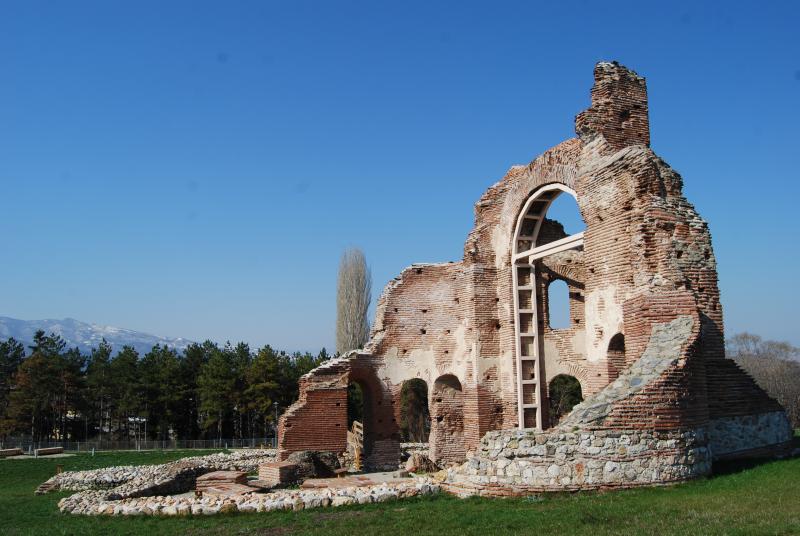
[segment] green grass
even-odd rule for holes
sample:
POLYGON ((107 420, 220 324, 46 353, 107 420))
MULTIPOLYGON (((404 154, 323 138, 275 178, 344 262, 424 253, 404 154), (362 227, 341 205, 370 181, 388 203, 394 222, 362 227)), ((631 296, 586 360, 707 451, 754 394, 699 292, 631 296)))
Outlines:
POLYGON ((197 451, 149 452, 99 453, 93 458, 87 454, 61 459, 0 460, 0 534, 77 534, 84 536, 95 534, 226 534, 261 535, 318 534, 327 536, 361 534, 467 535, 520 534, 657 534, 742 534, 800 534, 800 459, 770 462, 748 468, 728 466, 725 474, 677 486, 603 493, 583 493, 548 496, 540 500, 521 499, 458 499, 447 495, 372 505, 260 514, 243 514, 190 518, 124 518, 72 516, 58 513, 57 502, 67 491, 34 497, 33 490, 55 472, 55 465, 63 463, 65 470, 88 469, 112 465, 160 463, 189 455, 198 455, 197 451))

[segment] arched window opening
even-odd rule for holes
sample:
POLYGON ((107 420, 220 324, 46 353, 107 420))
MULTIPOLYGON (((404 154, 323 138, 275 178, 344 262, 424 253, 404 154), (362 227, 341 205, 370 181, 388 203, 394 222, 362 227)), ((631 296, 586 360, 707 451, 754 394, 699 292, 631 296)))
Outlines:
POLYGON ((612 381, 618 377, 625 367, 625 343, 624 334, 618 333, 611 338, 608 346, 607 357, 609 373, 609 381, 612 381))
MULTIPOLYGON (((585 231, 586 226, 581 216, 576 200, 572 196, 561 194, 554 198, 547 210, 545 215, 547 219, 558 223, 563 230, 564 236, 570 236, 585 231)), ((536 244, 541 246, 541 243, 536 244)))
POLYGON ((547 290, 548 305, 547 316, 550 329, 565 329, 570 327, 570 298, 568 285, 562 280, 554 280, 548 285, 547 290))
POLYGON ((400 399, 400 429, 401 441, 419 443, 428 442, 431 425, 431 418, 428 403, 428 388, 426 382, 418 378, 414 378, 404 382, 401 388, 400 399))
POLYGON ((571 281, 583 256, 575 254, 583 251, 583 232, 586 226, 580 214, 576 193, 565 184, 552 183, 543 186, 532 193, 525 203, 517 219, 512 252, 515 315, 517 378, 518 424, 522 428, 533 427, 541 429, 546 422, 547 398, 541 395, 546 386, 540 381, 544 345, 542 341, 546 326, 556 330, 577 326, 583 322, 583 307, 571 310, 571 302, 582 302, 582 280, 571 281), (554 273, 560 277, 541 276, 545 265, 555 259, 553 266, 564 265, 565 269, 554 273), (562 279, 568 276, 561 271, 570 273, 567 279, 576 291, 574 296, 570 296, 570 286, 562 279), (553 282, 545 287, 547 281, 553 282))
POLYGON ((583 401, 581 385, 576 377, 565 374, 561 374, 554 377, 550 382, 548 386, 549 412, 551 425, 554 426, 566 415, 571 411, 574 406, 583 401))

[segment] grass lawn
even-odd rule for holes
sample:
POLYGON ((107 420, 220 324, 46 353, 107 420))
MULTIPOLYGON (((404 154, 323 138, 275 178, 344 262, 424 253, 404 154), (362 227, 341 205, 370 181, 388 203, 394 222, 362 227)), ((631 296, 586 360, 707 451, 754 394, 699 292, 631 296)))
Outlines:
POLYGON ((85 454, 59 459, 0 460, 0 534, 78 534, 82 536, 93 534, 236 534, 259 535, 318 534, 327 536, 361 534, 461 535, 526 534, 679 534, 696 535, 719 534, 800 534, 800 459, 769 462, 747 468, 728 466, 725 473, 711 478, 671 487, 601 493, 585 493, 551 496, 540 499, 458 499, 447 495, 371 505, 260 514, 241 514, 191 518, 115 517, 88 517, 59 514, 56 503, 69 492, 35 496, 33 490, 54 473, 56 464, 63 464, 66 470, 88 469, 113 465, 158 463, 201 453, 197 451, 137 452, 85 454))

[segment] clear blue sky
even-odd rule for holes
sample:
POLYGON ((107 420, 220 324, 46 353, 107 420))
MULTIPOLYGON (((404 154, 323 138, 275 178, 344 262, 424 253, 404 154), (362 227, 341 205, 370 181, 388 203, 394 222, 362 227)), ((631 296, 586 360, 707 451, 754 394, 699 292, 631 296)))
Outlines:
POLYGON ((615 59, 648 77, 653 148, 684 176, 686 195, 710 223, 717 257, 728 333, 745 330, 799 344, 798 229, 800 90, 800 2, 649 3, 571 2, 254 2, 218 1, 41 2, 28 0, 0 4, 0 314, 26 319, 66 317, 192 339, 234 340, 300 350, 333 346, 335 282, 339 254, 348 244, 363 247, 373 271, 374 295, 406 265, 459 259, 473 220, 473 202, 513 164, 524 163, 573 134, 573 117, 588 105, 594 62, 615 59))

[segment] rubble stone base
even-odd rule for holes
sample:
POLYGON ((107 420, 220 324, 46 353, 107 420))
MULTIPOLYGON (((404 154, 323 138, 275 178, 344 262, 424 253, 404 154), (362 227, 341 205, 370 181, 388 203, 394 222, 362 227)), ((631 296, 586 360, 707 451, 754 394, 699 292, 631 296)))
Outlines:
POLYGON ((671 483, 703 476, 711 472, 711 453, 708 447, 708 435, 704 428, 681 432, 606 431, 563 431, 538 432, 531 430, 514 430, 490 432, 484 438, 478 451, 463 465, 449 470, 443 489, 458 495, 504 496, 523 495, 551 491, 566 491, 637 487, 671 483))

